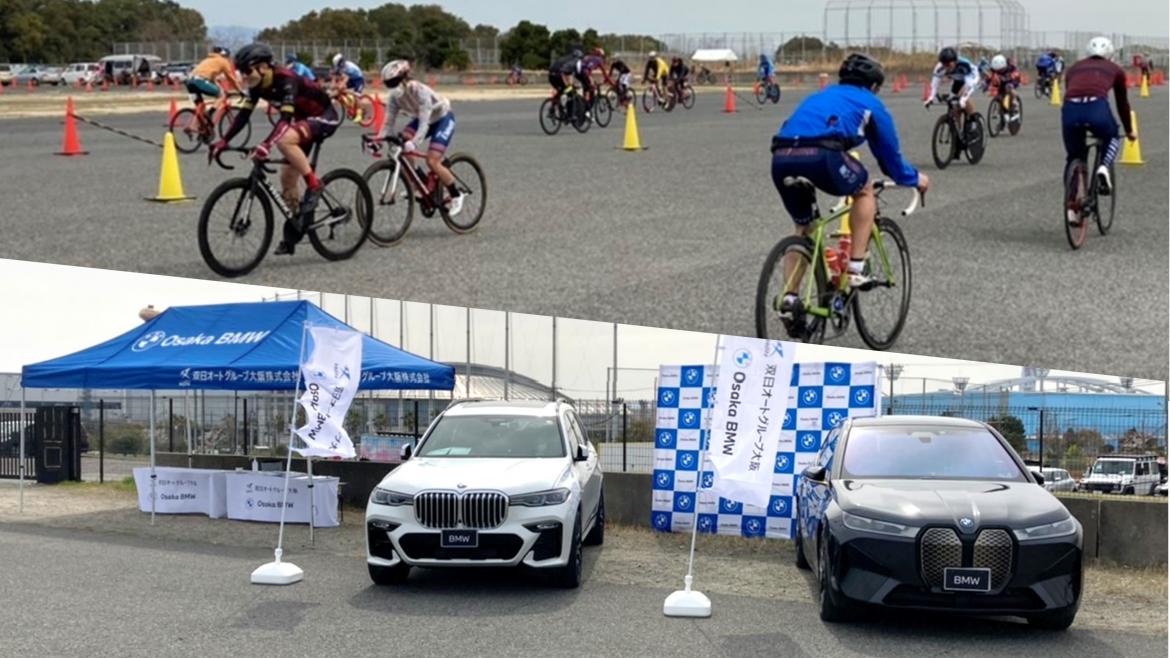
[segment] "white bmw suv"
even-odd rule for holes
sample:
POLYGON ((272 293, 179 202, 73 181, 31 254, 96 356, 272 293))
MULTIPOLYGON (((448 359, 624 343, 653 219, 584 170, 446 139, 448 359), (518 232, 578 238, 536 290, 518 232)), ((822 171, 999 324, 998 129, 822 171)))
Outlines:
POLYGON ((525 566, 548 571, 558 585, 571 588, 579 586, 582 575, 582 545, 597 545, 603 542, 605 509, 598 454, 588 440, 574 408, 566 402, 492 401, 456 401, 433 421, 415 449, 404 448, 405 461, 386 476, 372 492, 366 512, 368 570, 373 582, 384 585, 405 582, 412 567, 525 566))

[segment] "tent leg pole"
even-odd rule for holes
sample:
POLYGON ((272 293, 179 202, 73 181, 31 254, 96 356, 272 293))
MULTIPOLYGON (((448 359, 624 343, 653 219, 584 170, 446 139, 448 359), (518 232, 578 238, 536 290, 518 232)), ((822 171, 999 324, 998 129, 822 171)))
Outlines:
POLYGON ((18 509, 19 513, 23 513, 24 487, 25 455, 25 434, 26 390, 22 383, 21 388, 20 417, 19 419, 20 427, 20 441, 18 471, 19 481, 19 498, 18 509))
POLYGON ((155 391, 151 389, 150 398, 150 411, 149 415, 150 429, 149 435, 150 439, 151 491, 151 525, 155 525, 156 507, 156 491, 157 475, 156 470, 155 447, 155 391))
POLYGON ((313 468, 312 469, 313 460, 311 456, 307 458, 308 487, 310 502, 310 517, 309 521, 310 537, 310 544, 315 546, 315 498, 314 491, 313 468))

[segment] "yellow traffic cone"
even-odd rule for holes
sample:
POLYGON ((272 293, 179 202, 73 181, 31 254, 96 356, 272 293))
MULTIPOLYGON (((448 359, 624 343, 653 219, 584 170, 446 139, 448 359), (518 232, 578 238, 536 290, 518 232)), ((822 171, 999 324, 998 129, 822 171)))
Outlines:
POLYGON ((1051 95, 1051 105, 1060 107, 1062 105, 1062 101, 1059 78, 1055 78, 1053 81, 1051 95))
POLYGON ((1132 142, 1125 138, 1121 156, 1119 163, 1129 165, 1141 165, 1145 163, 1142 157, 1140 146, 1140 137, 1138 134, 1138 125, 1136 113, 1131 110, 1131 121, 1135 138, 1132 142))
POLYGON ((1149 83, 1149 79, 1147 75, 1142 75, 1141 79, 1140 96, 1142 98, 1150 98, 1149 83))
POLYGON ((626 111, 626 120, 625 131, 622 149, 628 151, 638 151, 646 149, 640 143, 636 120, 637 111, 635 105, 631 102, 626 111))
POLYGON ((157 197, 148 197, 147 200, 158 202, 174 202, 190 200, 194 198, 184 195, 173 133, 167 132, 164 136, 164 143, 158 191, 157 197))

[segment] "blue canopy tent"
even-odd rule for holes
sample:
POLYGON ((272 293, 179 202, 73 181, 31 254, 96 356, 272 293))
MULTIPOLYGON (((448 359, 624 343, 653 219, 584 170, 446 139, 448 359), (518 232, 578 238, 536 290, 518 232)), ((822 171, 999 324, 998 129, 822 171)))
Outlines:
MULTIPOLYGON (((301 383, 299 371, 305 326, 348 328, 346 324, 307 301, 285 301, 173 307, 124 334, 75 353, 22 367, 21 388, 110 388, 151 390, 151 469, 154 478, 154 390, 295 391, 301 383)), ((364 334, 362 345, 362 372, 359 390, 453 390, 455 377, 454 368, 407 352, 364 334)), ((25 462, 22 424, 20 464, 25 462)))

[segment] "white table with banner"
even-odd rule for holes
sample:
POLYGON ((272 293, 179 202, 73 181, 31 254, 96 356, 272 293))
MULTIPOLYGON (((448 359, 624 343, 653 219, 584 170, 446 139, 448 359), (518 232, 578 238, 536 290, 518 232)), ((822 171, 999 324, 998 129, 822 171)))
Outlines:
MULTIPOLYGON (((226 516, 230 519, 279 523, 284 491, 285 473, 281 471, 237 471, 225 473, 227 500, 226 516)), ((311 488, 308 474, 292 473, 290 477, 285 521, 289 523, 310 523, 310 507, 314 510, 313 523, 315 527, 335 527, 339 526, 338 503, 339 477, 313 476, 311 488), (309 505, 311 492, 313 505, 309 505)))
MULTIPOLYGON (((225 476, 228 471, 219 470, 170 467, 156 467, 157 514, 205 514, 212 518, 221 518, 227 515, 225 476)), ((149 513, 151 509, 150 467, 140 467, 133 470, 140 511, 149 513)))

